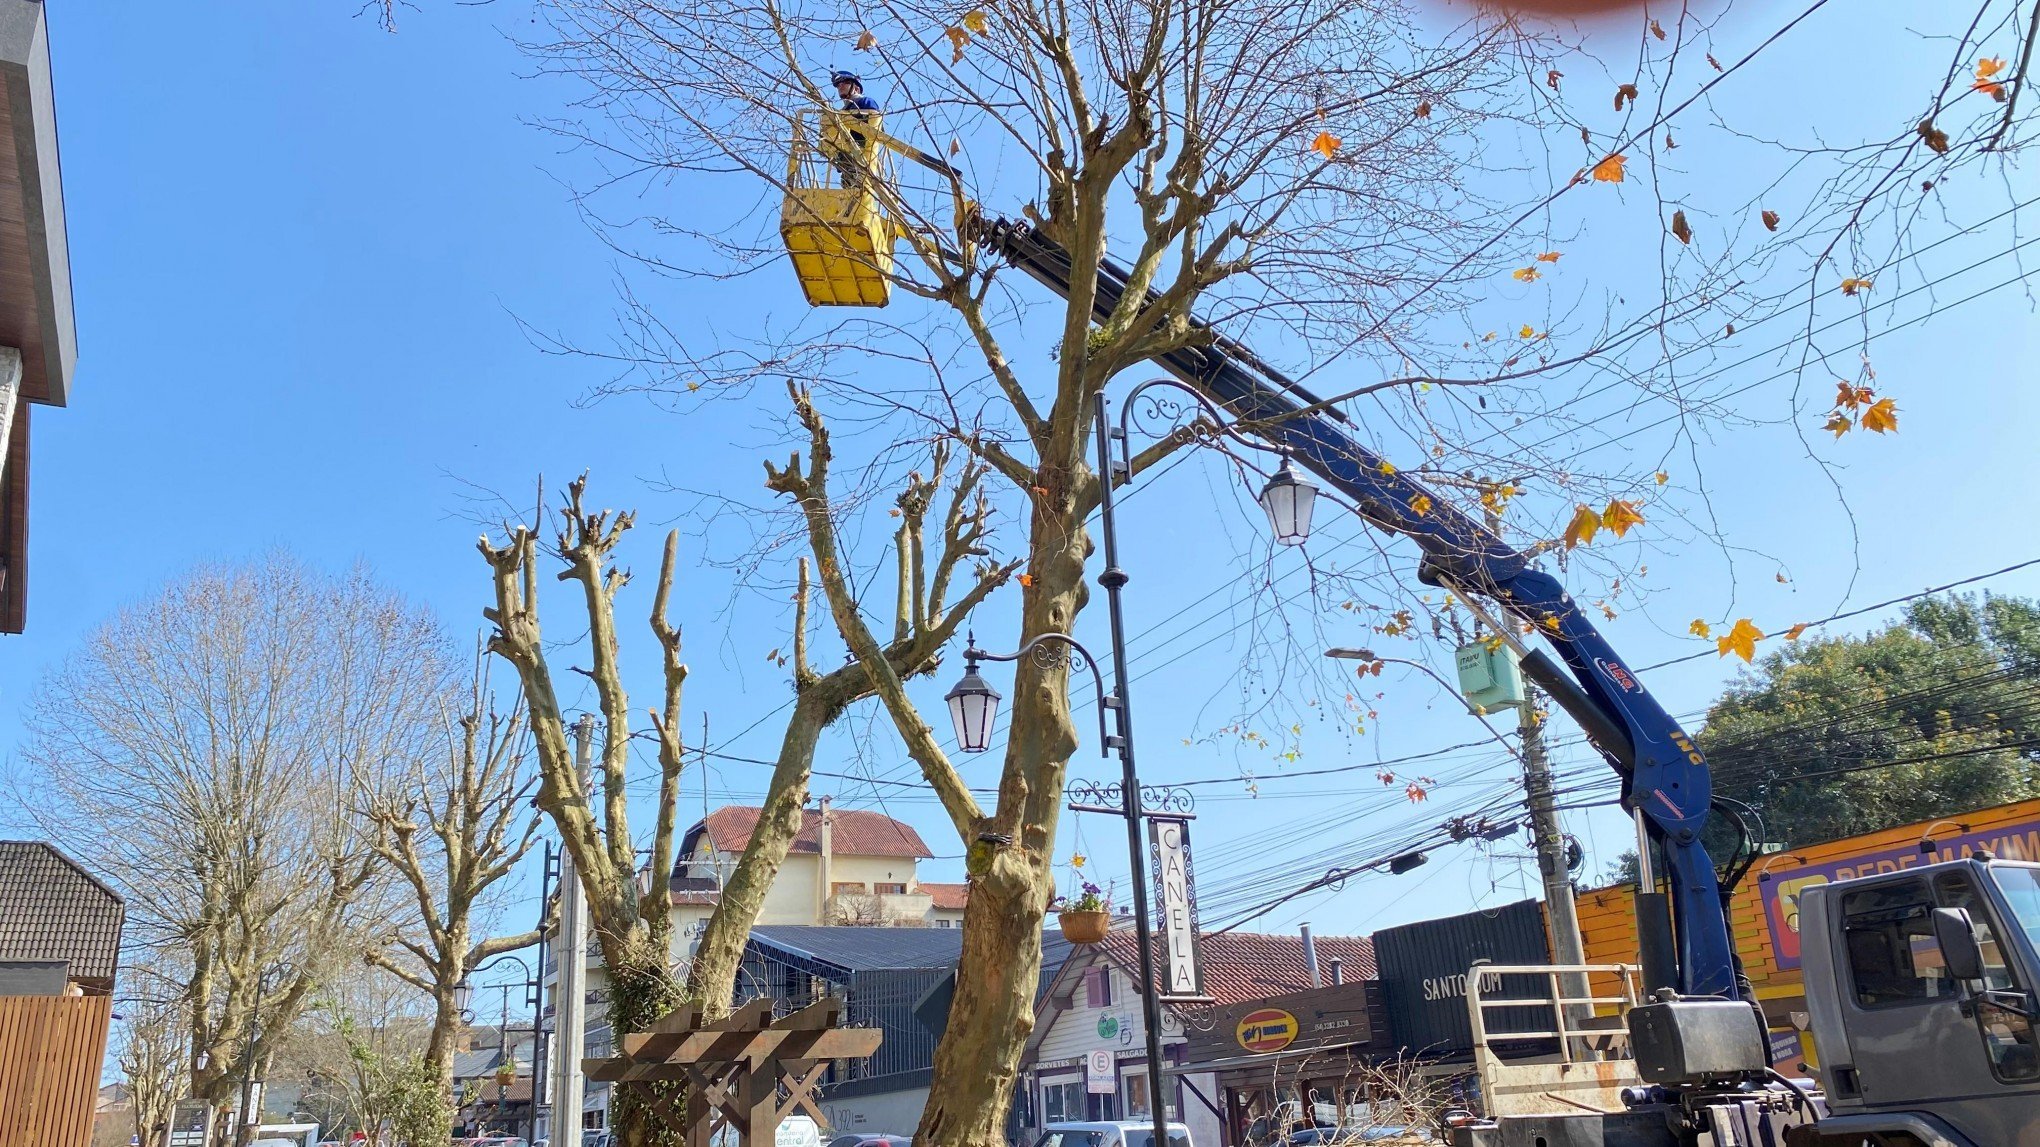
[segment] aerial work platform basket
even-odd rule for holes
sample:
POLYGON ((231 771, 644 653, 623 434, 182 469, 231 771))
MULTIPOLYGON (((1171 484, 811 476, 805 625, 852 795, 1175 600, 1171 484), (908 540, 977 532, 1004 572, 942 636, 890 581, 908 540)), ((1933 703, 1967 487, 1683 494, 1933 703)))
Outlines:
POLYGON ((885 306, 889 300, 895 233, 892 216, 880 199, 893 179, 891 152, 884 146, 881 114, 820 108, 800 112, 795 117, 780 230, 802 289, 811 306, 885 306))

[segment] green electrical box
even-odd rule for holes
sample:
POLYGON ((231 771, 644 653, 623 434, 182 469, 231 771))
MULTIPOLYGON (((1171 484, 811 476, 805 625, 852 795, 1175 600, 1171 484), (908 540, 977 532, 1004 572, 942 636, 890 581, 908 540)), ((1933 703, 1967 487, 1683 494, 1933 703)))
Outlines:
POLYGON ((1524 691, 1519 666, 1513 653, 1504 644, 1476 641, 1459 647, 1455 659, 1460 688, 1468 704, 1477 713, 1518 706, 1524 701, 1524 691))

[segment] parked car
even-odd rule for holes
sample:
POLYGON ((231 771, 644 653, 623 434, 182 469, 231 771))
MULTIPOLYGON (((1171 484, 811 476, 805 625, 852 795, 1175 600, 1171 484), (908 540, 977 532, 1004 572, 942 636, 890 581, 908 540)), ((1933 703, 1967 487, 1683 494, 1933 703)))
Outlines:
MULTIPOLYGON (((1130 1120, 1126 1121, 1097 1121, 1054 1123, 1047 1125, 1033 1147, 1151 1147, 1153 1138, 1153 1124, 1147 1121, 1130 1120)), ((1173 1122, 1168 1124, 1168 1147, 1193 1147, 1187 1125, 1173 1122)))
POLYGON ((836 1137, 828 1142, 827 1147, 911 1147, 911 1137, 886 1133, 847 1133, 836 1137))

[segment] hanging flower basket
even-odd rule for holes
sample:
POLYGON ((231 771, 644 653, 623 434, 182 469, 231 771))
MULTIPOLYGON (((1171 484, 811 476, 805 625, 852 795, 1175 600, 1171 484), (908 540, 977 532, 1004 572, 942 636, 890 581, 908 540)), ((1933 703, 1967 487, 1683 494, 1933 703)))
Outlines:
POLYGON ((1098 944, 1105 940, 1110 930, 1111 917, 1109 911, 1068 909, 1060 912, 1058 917, 1061 932, 1068 941, 1079 944, 1098 944))

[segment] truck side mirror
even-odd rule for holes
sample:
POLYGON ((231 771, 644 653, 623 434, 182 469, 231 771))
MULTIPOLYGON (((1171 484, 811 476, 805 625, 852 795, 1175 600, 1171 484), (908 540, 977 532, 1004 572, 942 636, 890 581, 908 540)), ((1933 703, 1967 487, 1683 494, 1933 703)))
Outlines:
POLYGON ((1933 932, 1949 973, 1957 981, 1981 980, 1984 976, 1982 952, 1966 908, 1934 908, 1932 915, 1933 932))

